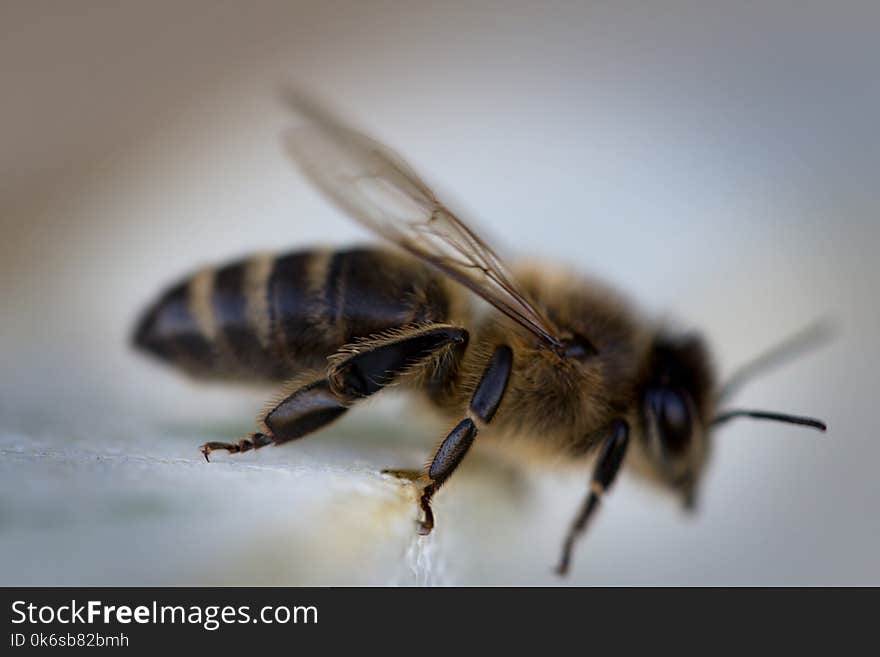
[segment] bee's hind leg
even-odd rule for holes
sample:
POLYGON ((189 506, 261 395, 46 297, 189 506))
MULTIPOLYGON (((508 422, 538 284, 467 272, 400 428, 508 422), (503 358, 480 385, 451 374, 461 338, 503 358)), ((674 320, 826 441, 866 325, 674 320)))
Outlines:
POLYGON ((209 455, 212 451, 219 450, 225 450, 230 453, 237 453, 249 451, 252 449, 256 449, 272 442, 271 438, 261 433, 256 432, 250 434, 245 438, 241 439, 234 443, 213 441, 203 444, 200 449, 206 461, 210 462, 209 455))
POLYGON ((210 452, 223 449, 230 453, 240 453, 272 444, 279 444, 302 437, 327 425, 337 419, 348 410, 348 404, 332 392, 326 379, 320 379, 297 388, 267 413, 261 422, 267 431, 254 433, 234 443, 218 442, 207 442, 200 449, 208 461, 210 452))
POLYGON ((409 373, 435 358, 445 349, 461 349, 467 344, 468 334, 465 329, 446 324, 428 324, 417 326, 407 327, 388 333, 376 335, 352 345, 347 345, 331 358, 326 377, 316 379, 296 388, 266 413, 262 420, 263 430, 233 443, 211 442, 202 445, 201 450, 207 461, 212 450, 225 450, 230 453, 240 453, 272 444, 280 444, 303 437, 333 422, 346 412, 351 405, 377 392, 404 374, 409 373))

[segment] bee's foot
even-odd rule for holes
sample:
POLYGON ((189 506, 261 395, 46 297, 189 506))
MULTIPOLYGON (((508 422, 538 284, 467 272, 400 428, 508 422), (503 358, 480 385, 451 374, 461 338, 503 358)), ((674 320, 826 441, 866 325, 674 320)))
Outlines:
POLYGON ((199 449, 204 456, 206 462, 210 462, 209 454, 213 451, 223 449, 230 453, 237 453, 242 451, 240 445, 236 443, 213 442, 209 442, 202 445, 199 449))
POLYGON ((569 568, 569 564, 567 559, 562 561, 555 567, 553 573, 560 577, 564 577, 567 576, 569 568))
POLYGON ((262 447, 272 442, 271 437, 261 433, 253 433, 235 443, 219 442, 209 442, 202 445, 199 449, 204 456, 207 462, 210 462, 209 455, 212 451, 219 450, 226 450, 229 454, 234 454, 248 451, 262 447))

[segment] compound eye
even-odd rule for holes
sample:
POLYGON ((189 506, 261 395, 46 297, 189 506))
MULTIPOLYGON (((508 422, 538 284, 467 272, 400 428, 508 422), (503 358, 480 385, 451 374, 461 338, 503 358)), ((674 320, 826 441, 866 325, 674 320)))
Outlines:
POLYGON ((585 336, 575 333, 571 337, 563 342, 563 355, 569 358, 583 361, 598 355, 598 350, 585 336))
POLYGON ((692 432, 692 422, 690 410, 685 397, 687 393, 664 387, 648 389, 645 399, 646 407, 654 421, 663 447, 667 452, 678 455, 686 451, 690 443, 692 432))

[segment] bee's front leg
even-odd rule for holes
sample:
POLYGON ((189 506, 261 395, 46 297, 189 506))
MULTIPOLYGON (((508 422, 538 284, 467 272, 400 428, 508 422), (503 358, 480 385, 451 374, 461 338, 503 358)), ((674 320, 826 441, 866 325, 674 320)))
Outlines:
POLYGON ((459 465, 470 448, 478 432, 478 423, 488 424, 494 416, 502 400, 513 364, 513 353, 508 345, 501 345, 496 348, 490 361, 483 373, 470 402, 468 416, 459 422, 441 443, 428 467, 426 474, 429 482, 423 490, 420 499, 420 507, 425 516, 420 524, 420 533, 424 535, 429 534, 434 526, 434 517, 431 505, 432 497, 459 465))
POLYGON ((590 491, 578 515, 575 519, 568 533, 564 544, 560 562, 555 571, 560 575, 565 575, 568 570, 574 544, 579 535, 586 529, 589 520, 599 503, 603 495, 613 483, 624 459, 629 440, 629 427, 626 421, 619 419, 612 422, 608 435, 603 444, 595 466, 590 485, 590 491))

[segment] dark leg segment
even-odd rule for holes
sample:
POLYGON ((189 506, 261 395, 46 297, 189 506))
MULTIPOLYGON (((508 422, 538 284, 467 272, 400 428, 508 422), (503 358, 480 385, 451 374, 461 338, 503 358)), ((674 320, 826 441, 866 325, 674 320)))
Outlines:
POLYGON ((265 416, 264 422, 276 444, 299 438, 328 424, 340 417, 348 408, 331 392, 327 380, 321 380, 306 385, 296 390, 265 416))
POLYGON ((487 423, 491 421, 494 416, 503 397, 512 367, 513 357, 512 350, 506 345, 497 347, 485 370, 471 400, 470 409, 481 421, 487 423))
MULTIPOLYGON (((478 432, 477 423, 469 417, 462 420, 448 435, 440 445, 428 469, 427 475, 430 481, 423 490, 420 499, 420 506, 425 518, 421 521, 419 533, 423 535, 429 534, 435 525, 431 502, 434 494, 451 475, 461 462, 472 444, 478 432)), ((497 347, 489 363, 486 367, 470 402, 470 410, 474 417, 487 424, 493 418, 502 400, 512 367, 513 355, 510 347, 504 345, 497 347)))
POLYGON ((331 423, 345 413, 351 405, 359 399, 373 394, 406 371, 424 363, 441 349, 451 345, 465 345, 468 338, 467 330, 447 325, 431 325, 403 330, 396 334, 380 336, 357 345, 355 353, 345 352, 331 364, 327 378, 314 381, 296 389, 263 417, 266 433, 254 433, 234 443, 208 442, 201 449, 207 461, 211 451, 223 449, 230 453, 240 453, 272 444, 279 444, 300 438, 331 423))
POLYGON ((324 427, 340 417, 348 408, 340 399, 333 395, 326 380, 318 380, 305 385, 297 389, 285 398, 265 416, 264 423, 269 433, 254 433, 234 443, 210 442, 202 446, 201 450, 207 461, 211 451, 223 449, 230 453, 239 453, 262 447, 273 443, 277 445, 303 436, 324 427))
POLYGON ((568 570, 574 544, 578 537, 586 528, 589 520, 600 501, 602 496, 612 485, 623 461, 629 441, 629 426, 624 420, 616 420, 612 423, 609 435, 604 442, 593 472, 589 494, 568 533, 564 544, 561 559, 556 571, 560 575, 565 575, 568 570))
POLYGON ((431 500, 434 494, 452 473, 462 460, 472 444, 478 430, 472 419, 466 418, 459 423, 448 435, 440 446, 429 467, 428 474, 431 481, 423 490, 420 500, 420 506, 424 514, 424 518, 420 525, 419 533, 423 535, 429 534, 432 530, 434 525, 434 518, 431 506, 431 500))
POLYGON ((464 329, 447 325, 432 326, 406 329, 384 338, 380 337, 362 345, 356 345, 356 352, 332 360, 328 375, 328 379, 335 394, 346 399, 355 399, 369 396, 391 383, 400 375, 435 355, 440 349, 452 345, 464 348, 468 340, 468 332, 464 329))

